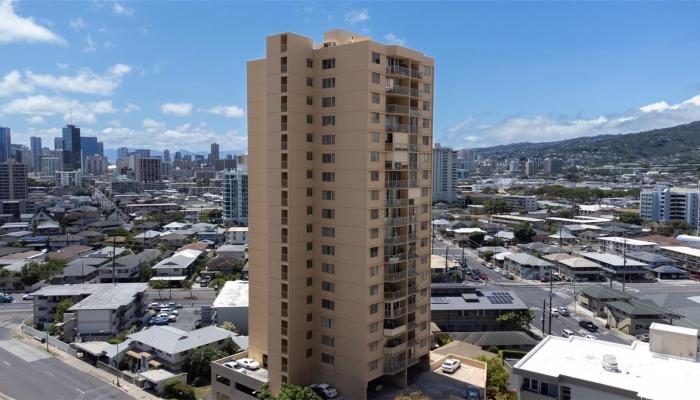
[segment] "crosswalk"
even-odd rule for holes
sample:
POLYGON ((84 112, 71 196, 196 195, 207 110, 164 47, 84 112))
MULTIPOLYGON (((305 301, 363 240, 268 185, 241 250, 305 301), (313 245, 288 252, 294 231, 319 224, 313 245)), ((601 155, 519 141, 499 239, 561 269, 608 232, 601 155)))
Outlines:
POLYGON ((24 316, 20 316, 12 318, 2 321, 0 321, 0 327, 3 327, 9 329, 7 330, 11 330, 22 325, 23 321, 31 315, 22 315, 24 316))

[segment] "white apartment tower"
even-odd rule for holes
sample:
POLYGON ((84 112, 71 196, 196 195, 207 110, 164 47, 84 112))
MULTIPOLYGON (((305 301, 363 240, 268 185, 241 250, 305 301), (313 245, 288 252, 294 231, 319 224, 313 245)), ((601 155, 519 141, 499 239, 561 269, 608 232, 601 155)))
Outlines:
POLYGON ((456 201, 457 181, 457 160, 458 152, 448 147, 443 147, 438 143, 436 143, 433 152, 432 168, 433 170, 433 201, 437 202, 440 201, 452 203, 456 201))

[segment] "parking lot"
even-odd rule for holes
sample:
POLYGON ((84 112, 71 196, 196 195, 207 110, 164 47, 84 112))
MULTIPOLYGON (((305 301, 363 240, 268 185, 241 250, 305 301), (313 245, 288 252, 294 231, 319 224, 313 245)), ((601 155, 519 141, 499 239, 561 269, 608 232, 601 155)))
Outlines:
POLYGON ((465 399, 470 382, 475 382, 479 380, 475 375, 475 370, 468 366, 463 366, 452 374, 444 373, 438 368, 432 371, 425 371, 409 370, 409 386, 405 389, 397 389, 386 387, 382 393, 372 399, 387 400, 392 400, 402 394, 408 394, 420 391, 431 399, 465 399))
MULTIPOLYGON (((202 305, 210 305, 211 301, 201 301, 175 300, 175 302, 183 307, 177 309, 178 314, 176 318, 175 322, 169 322, 168 325, 185 331, 196 330, 195 323, 200 317, 200 310, 202 305)), ((167 305, 168 301, 162 301, 167 305)))

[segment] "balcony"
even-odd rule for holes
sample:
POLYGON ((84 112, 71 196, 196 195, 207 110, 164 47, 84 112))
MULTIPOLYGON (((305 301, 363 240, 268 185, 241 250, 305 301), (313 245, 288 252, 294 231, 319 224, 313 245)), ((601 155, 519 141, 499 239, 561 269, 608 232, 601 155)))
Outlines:
POLYGON ((401 280, 406 279, 407 275, 407 271, 400 271, 396 272, 385 272, 384 275, 384 281, 387 282, 395 282, 401 280))
POLYGON ((394 104, 386 104, 386 113, 393 114, 409 114, 413 116, 420 116, 420 110, 417 108, 404 105, 394 104))
MULTIPOLYGON (((404 289, 405 290, 389 291, 385 291, 384 294, 384 299, 386 300, 390 300, 399 299, 405 297, 406 297, 406 290, 404 289)), ((385 316, 387 311, 388 310, 385 310, 385 316)))
POLYGON ((406 369, 406 363, 403 361, 398 363, 386 364, 384 366, 384 373, 387 374, 392 375, 397 373, 406 369))
POLYGON ((405 315, 407 311, 406 307, 399 307, 401 308, 396 308, 392 310, 386 310, 385 308, 385 318, 398 318, 405 315))
POLYGON ((402 252, 404 253, 399 253, 391 255, 385 255, 385 263, 396 263, 410 259, 416 258, 417 257, 416 253, 410 252, 402 252))
POLYGON ((287 112, 288 108, 288 104, 286 103, 281 103, 281 112, 287 112))
POLYGON ((393 133, 397 132, 402 133, 411 133, 418 134, 418 129, 417 125, 402 124, 390 123, 385 124, 385 130, 388 132, 393 133))
POLYGON ((283 73, 287 73, 287 64, 281 64, 280 68, 280 72, 283 73))
POLYGON ((281 217, 281 225, 288 225, 288 218, 286 217, 281 217))
POLYGON ((284 243, 288 243, 288 235, 282 235, 281 238, 281 242, 284 243))
POLYGON ((391 95, 399 95, 404 96, 419 97, 419 93, 418 89, 411 88, 406 86, 395 85, 389 86, 385 88, 386 94, 391 95))
POLYGON ((286 93, 288 88, 287 84, 281 84, 281 91, 282 93, 286 93))
POLYGON ((404 324, 391 328, 384 327, 383 334, 387 337, 392 337, 403 333, 407 331, 407 326, 404 322, 404 324))
POLYGON ((281 123, 280 128, 281 131, 287 131, 288 129, 288 124, 286 123, 281 123))
POLYGON ((418 183, 417 180, 385 180, 385 188, 389 189, 394 188, 413 188, 418 187, 418 183))
POLYGON ((409 203, 410 199, 406 198, 402 198, 404 199, 386 199, 385 203, 387 207, 404 207, 409 205, 409 203))
MULTIPOLYGON (((287 169, 288 167, 288 162, 286 161, 281 161, 281 169, 287 169)), ((286 147, 285 145, 284 147, 286 147)))
POLYGON ((288 206, 288 199, 286 198, 282 198, 281 201, 281 206, 285 206, 284 207, 288 206))
POLYGON ((406 225, 414 223, 416 223, 417 219, 416 216, 407 216, 405 217, 385 218, 384 221, 384 225, 387 226, 395 226, 406 225))
POLYGON ((288 142, 281 142, 281 150, 288 150, 288 142))
POLYGON ((385 236, 384 240, 384 244, 387 245, 397 245, 408 242, 408 239, 406 235, 398 235, 396 236, 385 236))
POLYGON ((280 47, 280 51, 282 52, 286 52, 287 50, 287 44, 285 43, 281 43, 280 47))
POLYGON ((382 352, 386 355, 390 355, 389 356, 397 354, 405 350, 406 348, 406 344, 404 343, 399 343, 391 346, 387 345, 386 344, 382 352))
POLYGON ((409 77, 411 74, 410 75, 410 70, 409 68, 396 65, 391 65, 386 67, 386 74, 389 75, 396 75, 409 77))

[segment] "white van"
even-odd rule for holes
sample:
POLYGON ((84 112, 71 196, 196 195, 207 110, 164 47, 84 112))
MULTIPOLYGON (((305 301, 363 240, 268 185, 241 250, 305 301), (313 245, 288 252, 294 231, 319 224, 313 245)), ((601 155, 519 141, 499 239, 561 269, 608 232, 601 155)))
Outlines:
POLYGON ((563 337, 566 338, 577 335, 571 330, 567 329, 563 329, 562 334, 563 337))

